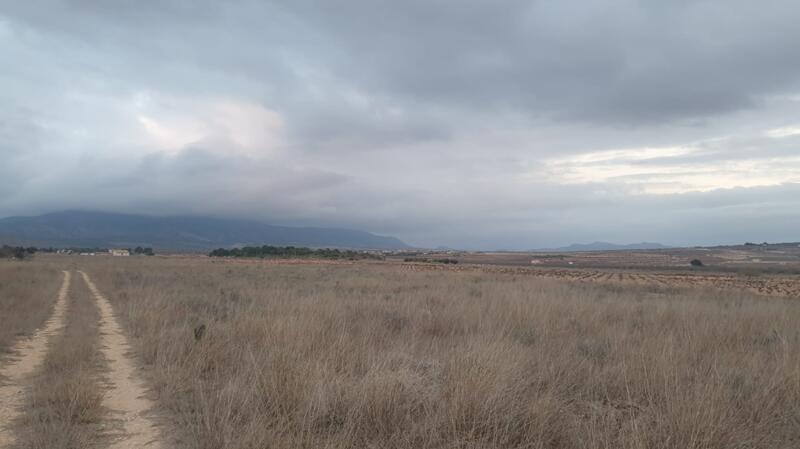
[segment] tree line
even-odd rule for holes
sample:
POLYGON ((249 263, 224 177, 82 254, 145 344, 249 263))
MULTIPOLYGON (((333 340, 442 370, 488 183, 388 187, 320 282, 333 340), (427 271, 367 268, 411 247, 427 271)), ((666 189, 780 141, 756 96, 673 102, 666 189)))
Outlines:
POLYGON ((327 248, 319 249, 315 249, 304 247, 284 246, 286 247, 265 245, 258 247, 253 247, 249 246, 238 248, 227 249, 223 248, 216 249, 210 252, 208 256, 215 257, 250 258, 314 258, 338 260, 377 259, 382 260, 383 256, 364 251, 343 250, 327 248))
POLYGON ((19 260, 22 260, 34 254, 38 250, 33 247, 29 247, 15 246, 15 247, 4 245, 0 249, 0 258, 11 258, 19 260))
MULTIPOLYGON (((46 247, 39 248, 31 246, 29 247, 4 245, 0 247, 0 259, 5 258, 10 258, 23 260, 37 253, 49 253, 66 252, 79 254, 83 253, 96 254, 110 252, 107 248, 93 247, 95 248, 81 247, 60 248, 46 247)), ((129 254, 136 255, 152 256, 156 254, 151 247, 139 247, 133 248, 128 248, 129 254)))
POLYGON ((433 258, 435 259, 425 258, 408 257, 404 258, 404 262, 417 262, 430 263, 453 264, 458 264, 458 260, 453 258, 433 258))

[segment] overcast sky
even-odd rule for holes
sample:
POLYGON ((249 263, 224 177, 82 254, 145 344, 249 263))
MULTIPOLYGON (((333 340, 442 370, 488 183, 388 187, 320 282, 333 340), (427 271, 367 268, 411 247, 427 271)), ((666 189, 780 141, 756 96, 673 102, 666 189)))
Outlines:
POLYGON ((35 214, 73 208, 156 214, 196 214, 253 218, 276 224, 351 227, 396 236, 413 245, 485 249, 527 249, 601 240, 621 243, 652 241, 675 245, 800 240, 800 6, 796 1, 510 0, 152 1, 41 1, 0 2, 0 216, 35 214))

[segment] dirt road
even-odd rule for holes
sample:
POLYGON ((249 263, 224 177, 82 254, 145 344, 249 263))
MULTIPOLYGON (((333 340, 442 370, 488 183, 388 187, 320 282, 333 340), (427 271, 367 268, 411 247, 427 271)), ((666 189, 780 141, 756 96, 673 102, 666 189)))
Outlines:
POLYGON ((95 298, 101 314, 100 330, 101 328, 103 354, 109 366, 108 380, 110 389, 104 396, 103 404, 114 414, 113 418, 121 420, 123 433, 115 436, 114 440, 109 447, 113 449, 143 448, 158 449, 162 448, 158 430, 148 415, 153 406, 152 402, 145 397, 146 392, 142 382, 136 374, 134 361, 126 354, 131 350, 128 341, 115 317, 110 303, 100 292, 85 272, 79 271, 95 298))
POLYGON ((24 389, 25 383, 40 365, 46 356, 49 342, 63 330, 64 324, 64 317, 67 306, 67 299, 71 278, 70 272, 64 270, 64 279, 61 287, 52 313, 45 325, 30 338, 19 341, 12 350, 16 355, 0 367, 0 382, 5 382, 0 388, 0 448, 11 447, 15 441, 12 431, 8 428, 18 416, 25 399, 24 389))

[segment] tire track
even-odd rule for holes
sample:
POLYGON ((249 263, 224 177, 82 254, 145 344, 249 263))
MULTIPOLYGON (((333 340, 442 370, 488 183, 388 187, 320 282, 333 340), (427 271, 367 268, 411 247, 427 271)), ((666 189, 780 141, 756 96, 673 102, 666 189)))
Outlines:
POLYGON ((0 379, 6 382, 0 387, 0 449, 12 446, 15 441, 13 433, 8 427, 19 415, 21 407, 25 399, 24 390, 24 384, 41 364, 47 354, 49 342, 64 330, 64 318, 67 306, 67 299, 71 278, 70 271, 63 271, 64 279, 51 315, 43 327, 36 332, 30 339, 25 339, 17 343, 11 350, 18 355, 0 367, 0 379))
POLYGON ((135 364, 127 354, 130 348, 122 329, 113 314, 113 308, 107 299, 102 295, 86 273, 79 271, 96 300, 101 314, 100 330, 102 351, 110 369, 109 378, 110 389, 104 397, 103 404, 121 421, 123 434, 114 439, 109 448, 116 449, 142 448, 161 449, 159 432, 152 420, 148 417, 148 413, 153 407, 153 403, 144 396, 146 392, 142 382, 135 373, 135 364))

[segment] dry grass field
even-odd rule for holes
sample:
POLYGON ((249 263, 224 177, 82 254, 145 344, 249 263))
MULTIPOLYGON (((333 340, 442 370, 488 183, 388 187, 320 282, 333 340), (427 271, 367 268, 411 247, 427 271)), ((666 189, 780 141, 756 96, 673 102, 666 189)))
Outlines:
POLYGON ((29 264, 23 264, 4 260, 0 260, 0 361, 18 337, 32 334, 36 329, 42 325, 49 315, 57 296, 57 292, 61 281, 59 270, 49 265, 37 264, 33 270, 29 264))
MULTIPOLYGON (((800 448, 800 303, 797 298, 757 296, 748 292, 711 288, 705 285, 590 282, 479 271, 416 271, 390 264, 283 264, 231 263, 202 258, 51 258, 24 266, 52 272, 54 286, 67 259, 79 265, 111 303, 128 339, 160 427, 159 447, 170 448, 676 448, 800 448), (194 331, 203 324, 206 331, 198 337, 194 331)), ((114 375, 84 351, 76 351, 73 364, 86 368, 85 377, 114 375)), ((71 331, 68 323, 64 336, 72 347, 96 345, 96 329, 87 323, 85 332, 71 331)), ((96 311, 68 312, 67 322, 96 321, 96 311)), ((56 391, 31 389, 30 399, 59 397, 56 391)), ((36 414, 36 407, 23 410, 22 423, 36 414)), ((82 284, 72 288, 74 298, 85 298, 82 284)), ((90 425, 112 419, 91 415, 90 425)), ((70 380, 76 368, 60 367, 70 380)), ((70 351, 53 342, 51 351, 70 351)), ((75 271, 73 283, 82 282, 75 271)))
POLYGON ((100 447, 104 434, 100 427, 104 411, 101 406, 103 394, 101 375, 103 371, 103 362, 98 351, 99 337, 99 314, 90 298, 87 287, 79 282, 72 282, 62 337, 52 342, 40 370, 32 377, 25 407, 17 426, 19 435, 17 447, 29 449, 59 449, 100 447))
POLYGON ((134 341, 166 420, 178 433, 178 447, 205 448, 294 447, 467 447, 666 448, 796 447, 800 441, 800 305, 794 300, 758 298, 712 289, 584 284, 518 276, 449 272, 418 273, 371 265, 326 266, 236 265, 141 259, 86 268, 110 297, 134 341), (192 330, 201 323, 207 326, 206 335, 197 342, 192 330))

